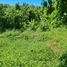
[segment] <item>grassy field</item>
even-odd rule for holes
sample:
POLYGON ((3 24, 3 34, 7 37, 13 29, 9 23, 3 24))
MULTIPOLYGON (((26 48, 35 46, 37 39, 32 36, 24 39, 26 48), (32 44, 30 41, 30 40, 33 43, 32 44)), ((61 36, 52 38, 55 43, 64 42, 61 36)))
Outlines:
POLYGON ((61 65, 63 62, 65 66, 65 62, 64 60, 60 60, 60 59, 62 56, 67 50, 67 30, 64 28, 61 29, 54 29, 50 31, 46 32, 42 32, 36 31, 38 32, 28 31, 30 30, 23 32, 17 31, 11 30, 13 31, 7 31, 5 32, 0 34, 0 67, 66 67, 61 65))

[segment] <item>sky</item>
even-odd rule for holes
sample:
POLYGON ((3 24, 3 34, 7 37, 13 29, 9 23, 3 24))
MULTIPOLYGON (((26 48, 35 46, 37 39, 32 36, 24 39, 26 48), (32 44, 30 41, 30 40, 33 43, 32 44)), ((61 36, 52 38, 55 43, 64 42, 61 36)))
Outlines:
POLYGON ((6 4, 15 5, 17 3, 21 4, 21 5, 26 2, 27 3, 31 5, 35 5, 39 6, 40 5, 42 0, 0 0, 0 3, 6 4))

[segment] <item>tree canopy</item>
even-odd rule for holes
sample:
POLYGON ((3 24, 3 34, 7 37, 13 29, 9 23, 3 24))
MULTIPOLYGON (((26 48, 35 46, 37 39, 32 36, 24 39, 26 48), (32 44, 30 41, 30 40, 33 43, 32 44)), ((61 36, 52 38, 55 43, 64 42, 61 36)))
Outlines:
POLYGON ((37 30, 39 28, 43 29, 43 30, 47 29, 46 30, 51 28, 52 27, 57 27, 61 25, 62 24, 66 24, 67 18, 67 1, 65 0, 53 0, 55 1, 51 0, 47 0, 49 1, 47 2, 44 0, 42 0, 41 5, 41 6, 30 5, 26 3, 23 3, 23 5, 19 5, 19 3, 17 3, 17 4, 13 6, 13 5, 4 4, 0 4, 0 30, 13 29, 20 29, 24 30, 29 28, 33 28, 29 25, 32 24, 34 29, 37 30))

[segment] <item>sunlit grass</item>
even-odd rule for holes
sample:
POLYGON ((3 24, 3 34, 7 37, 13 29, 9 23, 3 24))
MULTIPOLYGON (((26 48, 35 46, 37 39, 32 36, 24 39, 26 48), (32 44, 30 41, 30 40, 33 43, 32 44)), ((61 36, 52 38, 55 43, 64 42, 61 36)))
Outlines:
POLYGON ((1 34, 0 35, 0 67, 58 67, 60 63, 60 59, 59 61, 60 56, 62 56, 62 54, 66 51, 67 47, 67 30, 65 29, 56 29, 52 30, 48 32, 41 32, 25 31, 26 32, 14 31, 15 30, 11 31, 7 31, 1 34))

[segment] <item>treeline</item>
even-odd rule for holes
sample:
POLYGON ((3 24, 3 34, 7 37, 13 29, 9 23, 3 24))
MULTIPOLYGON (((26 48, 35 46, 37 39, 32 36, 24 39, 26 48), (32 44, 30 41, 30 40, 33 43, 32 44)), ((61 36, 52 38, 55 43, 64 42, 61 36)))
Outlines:
POLYGON ((52 28, 54 28, 62 26, 64 24, 66 24, 67 20, 67 1, 65 0, 53 0, 55 1, 51 0, 47 0, 49 1, 47 2, 44 0, 42 0, 41 5, 41 6, 30 5, 26 3, 23 3, 23 5, 19 5, 19 4, 18 2, 15 6, 11 5, 13 6, 6 4, 0 4, 0 31, 5 31, 7 29, 18 29, 23 31, 27 29, 31 29, 31 30, 35 31, 39 29, 43 31, 50 30, 52 28))

